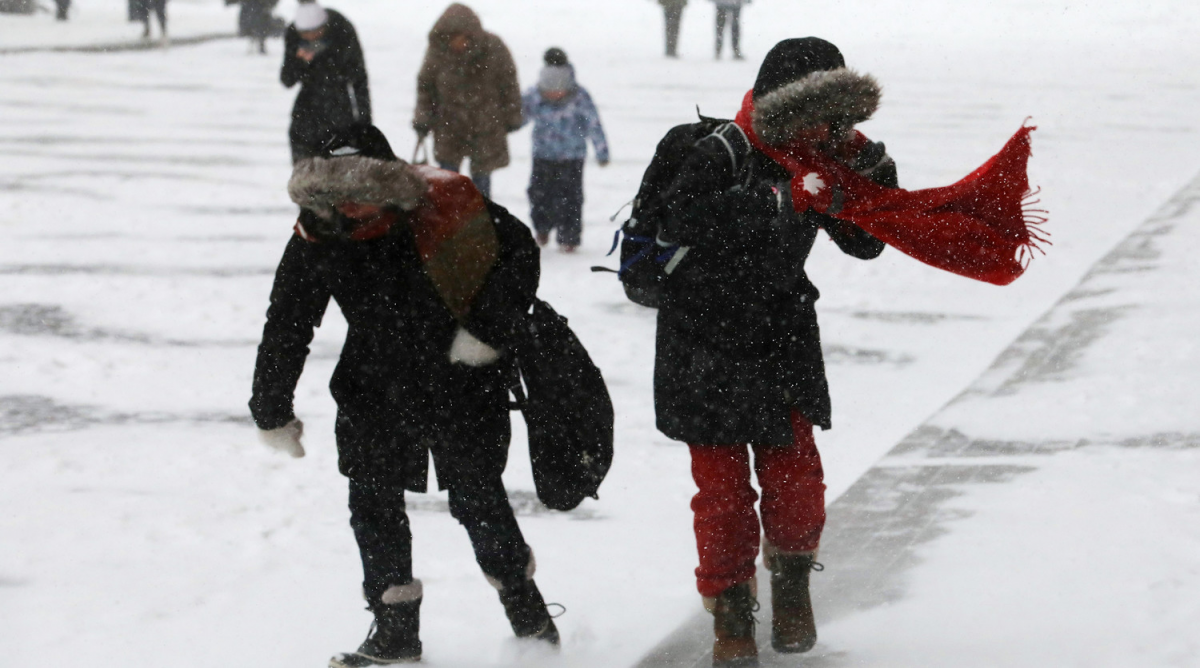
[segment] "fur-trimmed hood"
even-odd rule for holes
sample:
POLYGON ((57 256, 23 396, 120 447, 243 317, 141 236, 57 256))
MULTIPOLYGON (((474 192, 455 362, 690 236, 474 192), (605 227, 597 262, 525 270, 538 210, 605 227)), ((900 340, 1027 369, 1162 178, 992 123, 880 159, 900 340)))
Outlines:
POLYGON ((842 67, 837 69, 817 71, 754 99, 753 130, 764 143, 774 146, 786 146, 798 130, 825 122, 834 122, 845 125, 853 125, 869 119, 879 107, 881 87, 874 77, 842 67))
POLYGON ((288 187, 289 197, 298 205, 326 218, 337 205, 346 202, 397 207, 404 210, 413 210, 428 190, 428 182, 414 167, 403 161, 389 161, 359 156, 346 156, 326 159, 318 157, 301 160, 295 165, 288 187))

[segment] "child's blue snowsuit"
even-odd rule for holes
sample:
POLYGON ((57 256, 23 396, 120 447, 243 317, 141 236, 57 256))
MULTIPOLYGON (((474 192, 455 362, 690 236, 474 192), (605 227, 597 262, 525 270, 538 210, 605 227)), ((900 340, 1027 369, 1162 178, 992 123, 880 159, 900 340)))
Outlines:
POLYGON ((547 238, 551 230, 557 228, 559 244, 570 249, 579 245, 581 236, 583 191, 583 166, 587 156, 587 140, 591 140, 599 163, 606 164, 609 159, 609 150, 598 112, 588 92, 582 87, 576 86, 565 98, 556 102, 547 101, 536 87, 523 94, 523 123, 533 122, 533 168, 528 193, 531 205, 531 218, 540 241, 547 238))

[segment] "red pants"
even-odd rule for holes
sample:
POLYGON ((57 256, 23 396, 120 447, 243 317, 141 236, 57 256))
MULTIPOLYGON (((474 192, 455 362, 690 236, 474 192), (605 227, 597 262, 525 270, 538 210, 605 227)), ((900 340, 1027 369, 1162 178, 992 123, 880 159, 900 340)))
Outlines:
MULTIPOLYGON (((692 473, 699 490, 691 503, 700 564, 696 571, 698 589, 702 596, 715 597, 729 587, 753 579, 760 540, 759 520, 753 505, 759 497, 750 483, 749 453, 746 445, 707 445, 689 444, 692 460, 692 473)), ((762 491, 761 511, 763 529, 768 541, 782 553, 811 552, 817 549, 825 520, 823 470, 814 439, 812 425, 800 413, 792 411, 794 442, 789 446, 753 446, 757 478, 762 491)))

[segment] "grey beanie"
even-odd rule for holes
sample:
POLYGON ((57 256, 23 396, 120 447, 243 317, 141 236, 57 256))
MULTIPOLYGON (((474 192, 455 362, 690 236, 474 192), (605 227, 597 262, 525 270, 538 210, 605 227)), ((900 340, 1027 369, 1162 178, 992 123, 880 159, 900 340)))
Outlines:
POLYGON ((539 76, 538 89, 545 92, 563 92, 573 90, 576 86, 573 67, 569 65, 551 65, 543 68, 539 76))

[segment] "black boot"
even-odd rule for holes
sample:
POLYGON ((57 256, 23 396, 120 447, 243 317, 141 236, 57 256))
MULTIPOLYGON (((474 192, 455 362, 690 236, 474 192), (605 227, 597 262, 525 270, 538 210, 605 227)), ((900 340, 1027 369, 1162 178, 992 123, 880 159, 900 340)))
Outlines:
POLYGON ((419 607, 421 602, 420 598, 411 601, 389 605, 380 604, 373 608, 375 620, 367 637, 355 652, 340 654, 332 658, 329 663, 330 668, 353 668, 419 662, 423 648, 419 638, 419 607))
POLYGON ((812 649, 818 639, 810 592, 810 571, 822 569, 815 561, 812 552, 791 555, 775 554, 766 560, 771 573, 773 615, 772 634, 772 647, 780 653, 801 653, 812 649))
POLYGON ((713 663, 714 668, 750 668, 759 666, 755 634, 755 621, 754 613, 759 607, 750 582, 745 582, 729 588, 715 599, 706 599, 711 602, 711 610, 714 616, 714 630, 713 663))
POLYGON ((499 596, 515 635, 519 638, 528 638, 543 641, 555 646, 559 645, 560 640, 558 632, 547 610, 544 600, 533 579, 524 579, 499 588, 499 596))

